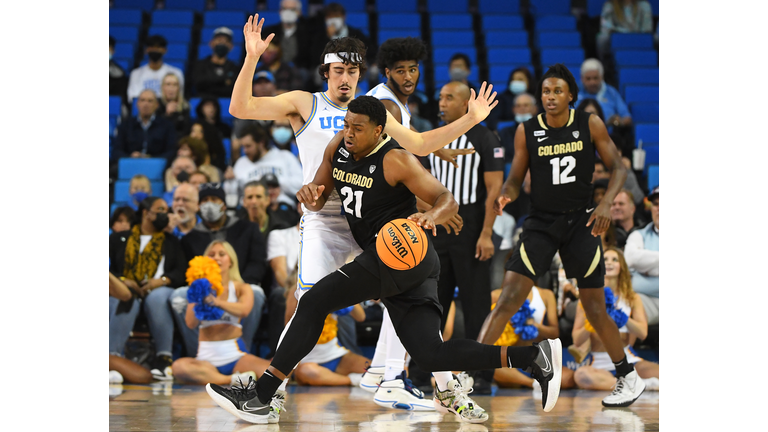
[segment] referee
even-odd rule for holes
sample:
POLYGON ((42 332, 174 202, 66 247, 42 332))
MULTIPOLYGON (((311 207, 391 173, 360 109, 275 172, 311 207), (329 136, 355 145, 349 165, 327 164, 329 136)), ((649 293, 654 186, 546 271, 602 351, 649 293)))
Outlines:
MULTIPOLYGON (((493 210, 494 199, 500 192, 503 183, 504 149, 494 133, 479 123, 456 140, 446 145, 445 149, 457 149, 474 148, 476 153, 457 157, 458 168, 429 154, 432 174, 453 194, 459 205, 459 214, 463 219, 463 228, 458 235, 449 235, 443 226, 438 227, 439 231, 433 242, 440 259, 441 269, 438 285, 438 296, 443 309, 442 325, 443 329, 454 295, 455 287, 459 287, 459 299, 463 308, 465 337, 472 340, 477 337, 490 308, 490 260, 494 253, 494 245, 492 241, 492 229, 496 216, 493 210)), ((440 117, 447 125, 466 113, 470 92, 469 86, 460 82, 451 82, 441 88, 439 100, 440 117)), ((491 372, 480 381, 476 372, 472 374, 475 381, 475 391, 480 394, 489 393, 492 376, 491 372)))

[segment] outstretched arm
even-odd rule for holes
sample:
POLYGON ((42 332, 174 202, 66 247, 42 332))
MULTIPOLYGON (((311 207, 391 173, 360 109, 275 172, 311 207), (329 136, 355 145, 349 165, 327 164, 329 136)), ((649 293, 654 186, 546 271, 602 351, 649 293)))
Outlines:
POLYGON ((386 125, 384 132, 392 136, 405 149, 418 156, 425 156, 443 147, 463 134, 486 118, 490 112, 499 102, 495 101, 496 93, 491 91, 493 87, 484 81, 476 97, 474 90, 470 90, 471 94, 468 106, 468 113, 455 121, 442 127, 421 133, 415 132, 403 126, 388 112, 386 125))
POLYGON ((340 131, 335 135, 326 148, 322 162, 316 173, 312 183, 303 186, 296 194, 298 201, 306 206, 309 210, 318 211, 322 209, 334 186, 334 182, 332 172, 332 158, 343 137, 343 132, 340 131))

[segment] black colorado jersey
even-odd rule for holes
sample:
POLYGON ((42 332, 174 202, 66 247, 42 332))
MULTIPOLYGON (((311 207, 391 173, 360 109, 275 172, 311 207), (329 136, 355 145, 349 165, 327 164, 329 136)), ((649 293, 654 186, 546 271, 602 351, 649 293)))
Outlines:
POLYGON ((524 125, 531 177, 531 204, 535 209, 553 213, 565 213, 576 210, 590 204, 593 196, 592 179, 594 170, 595 150, 589 128, 589 113, 578 112, 571 108, 568 122, 561 128, 552 128, 546 124, 546 115, 542 113, 526 121, 524 125))
POLYGON ((379 230, 388 222, 394 219, 407 217, 417 212, 415 195, 405 186, 400 184, 393 187, 388 184, 384 176, 383 163, 384 156, 391 150, 401 148, 394 139, 388 136, 369 155, 357 162, 346 149, 343 140, 334 154, 332 163, 334 183, 342 202, 342 207, 356 242, 364 250, 374 241, 379 230))

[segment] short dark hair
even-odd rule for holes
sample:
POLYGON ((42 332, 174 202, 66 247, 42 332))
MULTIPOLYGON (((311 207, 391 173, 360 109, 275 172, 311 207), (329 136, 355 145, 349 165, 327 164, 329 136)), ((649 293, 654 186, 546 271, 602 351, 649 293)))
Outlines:
POLYGON ((157 200, 161 200, 162 198, 158 196, 149 196, 140 202, 138 206, 137 215, 134 221, 134 225, 143 223, 143 211, 145 210, 149 211, 153 205, 157 200))
POLYGON ((362 95, 352 100, 348 106, 348 112, 359 114, 367 115, 372 123, 377 126, 385 127, 387 118, 386 109, 380 100, 372 96, 362 95))
POLYGON ((331 53, 355 53, 359 56, 360 62, 354 63, 340 55, 344 64, 354 64, 359 68, 359 82, 364 78, 364 74, 367 69, 365 59, 367 51, 363 42, 356 38, 352 37, 342 37, 329 41, 326 45, 320 58, 320 65, 318 69, 318 73, 325 82, 329 79, 325 76, 329 72, 330 66, 325 63, 325 55, 331 53))
POLYGON ((269 190, 268 186, 265 181, 261 180, 252 180, 254 181, 250 181, 244 185, 242 190, 243 194, 247 188, 261 186, 264 190, 267 194, 269 190))
POLYGON ((346 12, 344 7, 341 4, 333 2, 335 3, 329 3, 324 9, 324 15, 326 16, 331 13, 338 13, 344 16, 346 16, 346 12))
POLYGON ((110 219, 109 224, 110 230, 114 224, 119 220, 120 216, 125 215, 128 220, 130 225, 133 226, 136 217, 136 213, 131 207, 127 206, 122 206, 116 208, 113 213, 112 217, 110 219))
POLYGON ((586 108, 590 106, 594 106, 597 112, 597 116, 602 120, 606 120, 604 118, 604 112, 599 102, 592 98, 586 98, 588 99, 583 99, 576 109, 577 112, 584 112, 586 108))
POLYGON ((541 101, 543 81, 549 78, 559 78, 564 80, 568 84, 569 90, 573 97, 573 101, 570 101, 570 105, 574 106, 578 99, 579 88, 574 77, 565 65, 561 63, 557 63, 549 68, 545 74, 542 77, 536 89, 536 95, 537 101, 541 101))
POLYGON ((449 65, 454 61, 458 59, 460 59, 464 61, 466 65, 467 69, 471 69, 471 63, 470 59, 466 54, 462 53, 456 53, 450 58, 449 65))
POLYGON ((403 38, 392 38, 387 40, 379 47, 377 63, 380 72, 383 76, 385 73, 385 68, 392 69, 398 61, 413 60, 419 62, 427 58, 428 52, 426 45, 421 39, 412 37, 405 37, 403 38))
POLYGON ((269 136, 265 130, 261 126, 254 124, 255 125, 250 125, 244 129, 238 137, 239 140, 249 135, 252 137, 255 142, 260 143, 262 142, 266 144, 268 141, 269 136))
POLYGON ((167 47, 167 40, 161 35, 151 35, 153 36, 149 36, 146 40, 146 47, 160 47, 164 48, 167 47))

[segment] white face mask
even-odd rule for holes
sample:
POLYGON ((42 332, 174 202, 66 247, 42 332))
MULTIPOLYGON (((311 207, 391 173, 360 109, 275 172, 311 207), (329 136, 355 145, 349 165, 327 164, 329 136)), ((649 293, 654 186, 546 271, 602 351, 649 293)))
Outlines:
POLYGON ((531 114, 527 113, 529 114, 515 114, 515 121, 518 123, 522 123, 532 118, 532 114, 531 114))
POLYGON ((280 18, 282 23, 292 24, 296 22, 298 19, 298 14, 296 11, 287 9, 285 10, 281 10, 280 13, 280 18))
POLYGON ((344 26, 344 22, 343 18, 339 17, 334 17, 336 18, 332 18, 326 19, 326 25, 328 28, 333 27, 338 31, 339 30, 344 26))
POLYGON ((523 81, 513 81, 515 80, 511 81, 509 87, 510 91, 514 94, 519 94, 527 90, 527 83, 523 81))
POLYGON ((223 215, 223 205, 208 201, 200 205, 200 210, 201 216, 205 222, 215 222, 219 220, 223 215))

